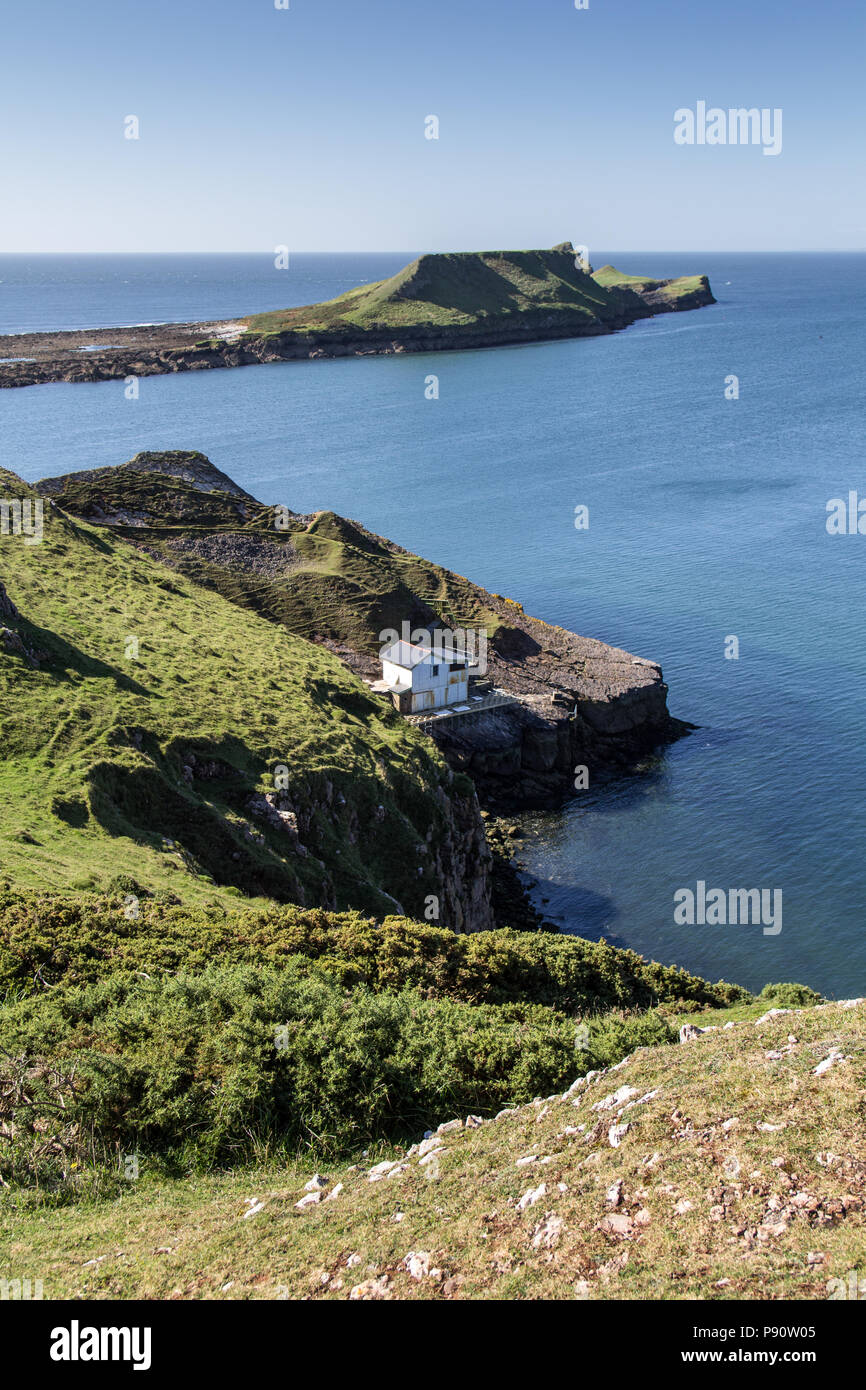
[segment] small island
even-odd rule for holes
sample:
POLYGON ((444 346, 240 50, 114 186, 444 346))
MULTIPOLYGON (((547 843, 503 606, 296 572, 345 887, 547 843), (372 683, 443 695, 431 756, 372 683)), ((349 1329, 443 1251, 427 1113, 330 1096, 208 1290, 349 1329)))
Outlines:
POLYGON ((86 382, 292 360, 468 349, 607 334, 659 313, 684 311, 716 303, 705 275, 662 280, 622 274, 611 265, 584 269, 570 241, 548 250, 466 252, 422 255, 388 279, 352 289, 330 301, 229 320, 0 336, 0 388, 57 381, 86 382))

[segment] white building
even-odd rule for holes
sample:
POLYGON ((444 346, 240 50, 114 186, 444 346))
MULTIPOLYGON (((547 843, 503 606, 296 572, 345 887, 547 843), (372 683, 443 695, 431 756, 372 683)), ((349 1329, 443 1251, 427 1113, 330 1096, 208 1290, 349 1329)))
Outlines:
POLYGON ((427 645, 417 645, 403 641, 398 641, 381 650, 383 673, 383 685, 390 694, 397 709, 404 714, 415 713, 462 703, 468 699, 469 658, 456 652, 427 645))

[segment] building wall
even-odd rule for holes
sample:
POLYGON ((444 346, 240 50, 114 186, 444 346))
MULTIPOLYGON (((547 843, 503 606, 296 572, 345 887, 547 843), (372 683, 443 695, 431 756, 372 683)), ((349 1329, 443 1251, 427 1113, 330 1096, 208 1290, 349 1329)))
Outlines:
POLYGON ((382 665, 383 669, 383 678, 390 687, 402 684, 411 684, 411 672, 389 661, 383 661, 382 665))
MULTIPOLYGON (((437 674, 433 675, 433 663, 422 663, 410 669, 399 666, 392 662, 383 661, 383 678, 389 686, 411 684, 411 709, 412 713, 464 702, 468 697, 468 669, 463 668, 449 673, 447 662, 439 663, 437 674)), ((399 699, 398 707, 404 710, 407 700, 405 696, 399 699)))
POLYGON ((465 702, 468 698, 468 676, 464 673, 451 673, 448 684, 437 684, 434 688, 413 690, 412 695, 412 712, 419 712, 429 709, 435 709, 465 702))

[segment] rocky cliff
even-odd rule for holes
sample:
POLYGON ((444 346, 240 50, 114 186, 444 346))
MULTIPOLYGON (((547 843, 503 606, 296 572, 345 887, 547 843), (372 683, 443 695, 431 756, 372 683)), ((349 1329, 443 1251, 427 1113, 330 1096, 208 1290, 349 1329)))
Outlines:
POLYGON ((604 696, 588 694, 585 681, 574 672, 571 679, 560 675, 564 687, 541 694, 522 694, 516 704, 492 710, 463 723, 446 721, 432 726, 431 735, 452 767, 470 775, 483 805, 503 810, 553 805, 575 790, 579 768, 589 773, 613 765, 628 767, 644 753, 687 732, 689 725, 671 718, 666 705, 667 690, 660 667, 641 663, 640 673, 625 670, 604 696))

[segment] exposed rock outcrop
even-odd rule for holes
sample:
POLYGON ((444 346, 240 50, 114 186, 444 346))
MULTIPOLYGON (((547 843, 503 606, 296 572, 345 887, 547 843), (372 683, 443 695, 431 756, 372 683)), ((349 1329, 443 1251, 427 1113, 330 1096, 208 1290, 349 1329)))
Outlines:
POLYGON ((444 721, 430 731, 451 767, 469 774, 476 786, 482 803, 499 809, 551 805, 574 790, 577 769, 619 765, 624 767, 655 746, 683 735, 691 727, 669 717, 666 704, 666 688, 659 669, 653 666, 654 680, 612 690, 607 700, 588 698, 577 691, 521 696, 518 703, 493 710, 463 723, 444 721))
MULTIPOLYGON (((211 463, 207 456, 195 450, 171 450, 167 451, 141 451, 127 462, 116 467, 80 471, 73 475, 77 483, 94 485, 121 472, 149 474, 178 478, 198 490, 206 493, 219 492, 250 502, 256 501, 226 474, 211 463)), ((39 483, 39 492, 54 497, 63 492, 70 475, 44 478, 39 483)))
POLYGON ((11 655, 19 657, 30 666, 36 668, 44 653, 28 645, 17 629, 21 616, 8 594, 2 582, 0 582, 0 649, 11 655))
POLYGON ((9 596, 2 582, 0 582, 0 617, 9 621, 17 620, 19 616, 18 611, 9 596))

